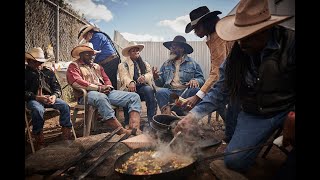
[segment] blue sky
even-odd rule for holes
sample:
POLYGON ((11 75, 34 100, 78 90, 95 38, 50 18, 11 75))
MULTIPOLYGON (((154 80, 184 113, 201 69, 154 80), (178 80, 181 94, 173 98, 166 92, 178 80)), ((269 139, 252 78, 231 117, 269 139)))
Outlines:
POLYGON ((189 41, 197 41, 204 40, 195 36, 193 31, 188 34, 184 33, 185 26, 190 22, 189 13, 194 9, 201 6, 207 6, 211 11, 215 10, 219 10, 223 13, 218 17, 223 18, 240 0, 65 0, 65 2, 71 5, 73 9, 84 15, 87 20, 98 25, 100 29, 108 34, 109 34, 112 38, 115 30, 119 31, 128 41, 170 41, 177 35, 182 35, 189 41))

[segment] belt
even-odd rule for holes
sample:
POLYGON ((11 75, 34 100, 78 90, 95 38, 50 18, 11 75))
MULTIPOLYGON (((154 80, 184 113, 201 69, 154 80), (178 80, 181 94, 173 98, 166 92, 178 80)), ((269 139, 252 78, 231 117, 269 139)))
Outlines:
POLYGON ((109 62, 114 59, 118 58, 120 57, 116 54, 114 54, 110 56, 103 60, 97 63, 100 65, 103 65, 109 62))

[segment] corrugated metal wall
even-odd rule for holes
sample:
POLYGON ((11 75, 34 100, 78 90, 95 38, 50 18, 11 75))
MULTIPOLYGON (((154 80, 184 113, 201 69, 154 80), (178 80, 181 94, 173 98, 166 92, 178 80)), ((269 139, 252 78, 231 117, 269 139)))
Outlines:
MULTIPOLYGON (((150 63, 151 66, 153 66, 160 68, 164 61, 168 59, 169 57, 169 50, 165 47, 163 46, 163 42, 145 42, 137 41, 137 43, 145 44, 145 48, 144 48, 141 53, 141 57, 145 60, 150 63)), ((193 47, 194 51, 194 52, 188 55, 198 62, 202 69, 205 79, 208 78, 210 70, 210 53, 208 48, 205 42, 203 41, 192 41, 188 42, 187 40, 187 43, 193 47)), ((119 32, 115 31, 114 40, 120 54, 121 54, 122 49, 126 47, 128 43, 119 32)))

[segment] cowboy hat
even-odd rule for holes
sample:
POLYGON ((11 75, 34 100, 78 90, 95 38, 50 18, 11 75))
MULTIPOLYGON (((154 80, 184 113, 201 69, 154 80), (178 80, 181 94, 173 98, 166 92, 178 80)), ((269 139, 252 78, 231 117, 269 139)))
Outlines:
POLYGON ((129 42, 128 46, 122 50, 122 55, 126 57, 129 56, 129 50, 136 47, 137 48, 139 48, 140 53, 143 49, 144 48, 144 44, 138 44, 135 42, 129 42))
POLYGON ((292 17, 293 16, 285 16, 271 15, 269 9, 268 4, 268 0, 241 0, 236 11, 235 15, 226 16, 219 21, 216 26, 216 31, 219 37, 227 41, 232 41, 241 39, 253 34, 253 33, 260 32, 282 22, 292 17))
POLYGON ((80 43, 83 38, 83 35, 90 31, 90 30, 95 29, 93 30, 97 30, 99 29, 95 26, 90 24, 85 24, 87 25, 82 26, 79 31, 78 36, 78 40, 80 43))
POLYGON ((77 59, 81 56, 78 55, 82 52, 84 52, 89 51, 94 53, 95 54, 98 52, 94 50, 92 44, 93 43, 85 43, 87 44, 82 44, 77 46, 72 49, 71 54, 72 57, 77 59))
POLYGON ((177 43, 181 45, 184 49, 185 53, 190 54, 193 52, 193 48, 188 44, 186 43, 186 39, 182 36, 180 35, 178 35, 174 37, 173 41, 168 41, 163 43, 163 44, 166 48, 170 50, 170 48, 172 44, 173 43, 177 43))
POLYGON ((44 52, 40 47, 35 47, 33 48, 28 52, 25 53, 25 59, 31 59, 36 61, 41 62, 43 63, 47 61, 47 59, 45 59, 44 52))
POLYGON ((187 24, 187 26, 185 28, 185 33, 188 33, 192 31, 198 22, 206 17, 211 16, 216 16, 222 12, 218 11, 212 11, 211 13, 207 6, 202 6, 192 10, 189 14, 189 15, 191 22, 187 24))

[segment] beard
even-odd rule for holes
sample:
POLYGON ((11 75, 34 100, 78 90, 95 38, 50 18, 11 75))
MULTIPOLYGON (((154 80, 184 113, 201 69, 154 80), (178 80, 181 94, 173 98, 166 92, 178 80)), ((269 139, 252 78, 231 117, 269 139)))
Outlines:
POLYGON ((169 59, 170 60, 176 60, 180 58, 181 57, 183 57, 181 56, 183 55, 178 52, 170 52, 169 59))

